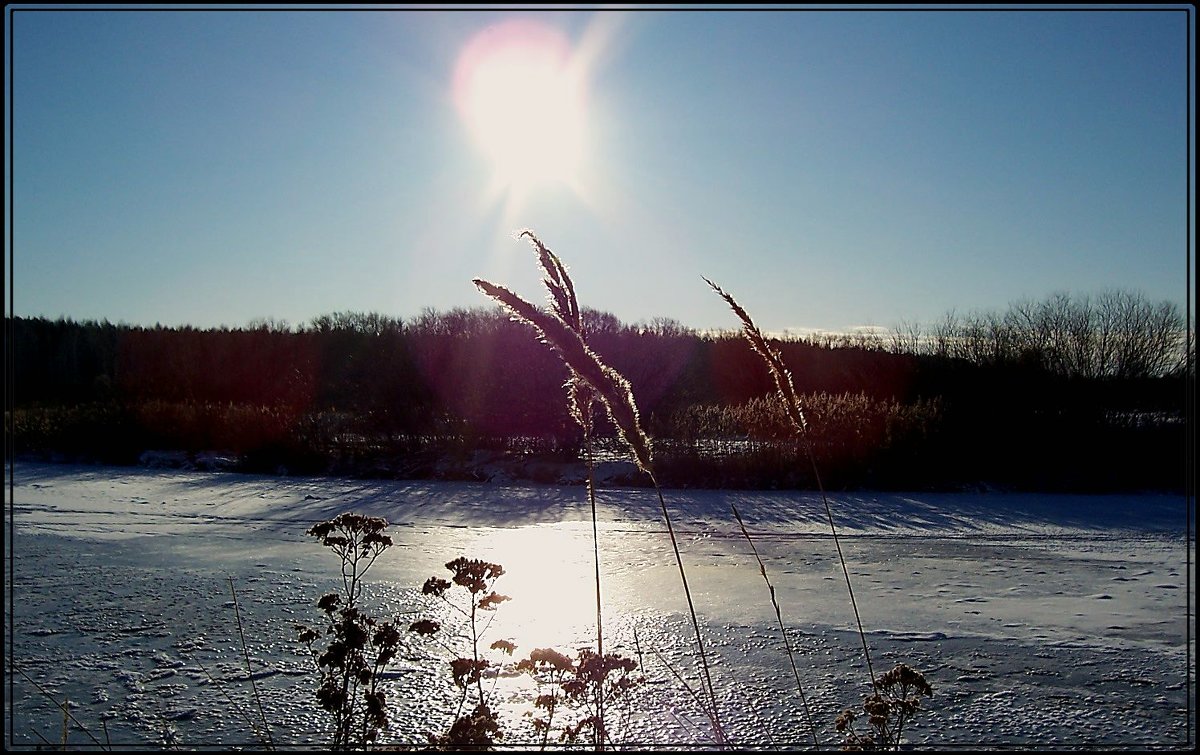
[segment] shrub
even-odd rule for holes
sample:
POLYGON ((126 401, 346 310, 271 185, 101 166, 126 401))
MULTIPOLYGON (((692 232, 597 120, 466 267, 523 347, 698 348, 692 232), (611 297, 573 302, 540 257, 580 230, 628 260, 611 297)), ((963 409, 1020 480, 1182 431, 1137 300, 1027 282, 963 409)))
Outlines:
MULTIPOLYGON (((504 736, 496 713, 484 692, 483 677, 498 664, 480 656, 483 629, 480 624, 483 613, 493 612, 509 598, 493 590, 495 582, 505 573, 501 565, 480 560, 460 557, 444 565, 453 574, 450 581, 432 575, 424 584, 422 593, 443 603, 468 622, 470 657, 459 655, 450 661, 451 676, 460 693, 454 720, 447 732, 440 735, 428 734, 430 744, 440 748, 489 748, 504 736), (465 607, 451 592, 456 585, 466 592, 465 607), (472 689, 475 693, 474 706, 464 714, 472 689)), ((428 619, 421 619, 411 624, 408 630, 423 636, 433 636, 441 630, 441 623, 428 619)), ((491 649, 511 654, 515 646, 510 641, 500 640, 492 643, 491 649)))
POLYGON ((333 749, 364 749, 374 742, 388 722, 386 695, 381 685, 381 672, 396 658, 400 637, 396 623, 378 621, 360 609, 362 578, 378 557, 392 545, 392 539, 386 534, 387 520, 344 512, 331 520, 315 525, 306 532, 336 553, 341 561, 342 593, 327 593, 318 600, 317 606, 325 615, 325 629, 320 631, 301 625, 296 627, 299 640, 307 645, 316 663, 320 680, 315 696, 320 707, 332 716, 334 728, 333 749), (328 644, 317 644, 324 636, 328 644))

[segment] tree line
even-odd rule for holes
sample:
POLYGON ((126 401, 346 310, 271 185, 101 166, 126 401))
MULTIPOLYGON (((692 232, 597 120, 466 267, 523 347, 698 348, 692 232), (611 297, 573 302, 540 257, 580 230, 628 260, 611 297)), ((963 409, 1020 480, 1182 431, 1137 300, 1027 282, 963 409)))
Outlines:
MULTIPOLYGON (((148 449, 230 452, 244 468, 396 476, 448 475, 448 458, 466 458, 477 452, 574 458, 579 438, 562 399, 565 368, 525 328, 492 309, 456 309, 403 319, 372 313, 325 314, 299 327, 264 320, 242 328, 143 327, 92 321, 6 318, 10 380, 6 449, 17 454, 132 462, 148 449)), ((1040 302, 1018 302, 1002 313, 950 314, 928 331, 908 326, 890 335, 786 339, 778 344, 814 419, 812 443, 833 484, 849 487, 949 487, 978 484, 1047 488, 1181 487, 1185 392, 1192 385, 1189 332, 1175 307, 1122 291, 1091 297, 1055 296, 1040 302)), ((780 423, 770 377, 737 333, 700 333, 667 318, 629 326, 606 312, 585 312, 591 347, 631 381, 647 428, 659 440, 664 468, 674 484, 761 487, 811 485, 780 423)))
POLYGON ((1134 379, 1161 376, 1181 371, 1188 365, 1187 331, 1177 306, 1168 301, 1154 303, 1134 291, 1110 290, 1095 296, 1073 296, 1061 292, 1041 301, 1025 299, 1012 303, 1005 312, 987 312, 962 315, 951 312, 926 333, 918 327, 904 327, 892 337, 893 349, 963 359, 977 365, 1030 363, 1062 376, 1093 379, 1107 378, 1134 379))

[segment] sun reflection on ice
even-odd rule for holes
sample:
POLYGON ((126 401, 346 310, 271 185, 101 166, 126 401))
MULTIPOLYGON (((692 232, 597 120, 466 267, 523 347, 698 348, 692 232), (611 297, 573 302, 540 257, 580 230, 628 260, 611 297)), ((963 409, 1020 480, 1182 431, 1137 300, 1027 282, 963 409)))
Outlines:
POLYGON ((595 569, 591 523, 587 522, 564 522, 486 530, 475 545, 473 555, 503 565, 506 574, 495 584, 497 591, 512 598, 498 608, 495 622, 489 633, 489 641, 504 638, 516 644, 515 656, 524 657, 533 649, 549 647, 568 653, 581 646, 595 646, 595 569))

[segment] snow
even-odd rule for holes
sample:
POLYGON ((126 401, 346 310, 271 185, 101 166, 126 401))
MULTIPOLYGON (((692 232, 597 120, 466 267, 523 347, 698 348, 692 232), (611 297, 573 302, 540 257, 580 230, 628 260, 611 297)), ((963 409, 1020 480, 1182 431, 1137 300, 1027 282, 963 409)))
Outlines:
MULTIPOLYGON (((496 587, 514 599, 500 607, 487 638, 516 641, 518 656, 537 647, 577 648, 594 639, 595 604, 590 510, 582 487, 249 476, 218 472, 17 463, 13 469, 6 579, 12 603, 5 641, 20 672, 11 675, 9 745, 28 748, 62 739, 61 701, 100 742, 208 747, 256 745, 246 713, 251 694, 234 614, 233 579, 255 677, 276 743, 312 747, 327 740, 327 723, 312 702, 313 664, 295 640, 294 623, 318 621, 315 599, 335 588, 337 561, 304 530, 345 510, 387 518, 395 544, 368 573, 370 607, 380 617, 425 611, 419 586, 460 554, 502 563, 507 571, 496 587)), ((902 661, 923 671, 935 690, 905 739, 923 747, 1186 747, 1195 742, 1194 677, 1188 673, 1194 626, 1194 541, 1188 532, 1190 502, 1182 496, 881 493, 829 494, 877 674, 902 661)), ((832 720, 843 709, 860 703, 870 684, 823 502, 814 492, 665 491, 707 644, 714 657, 714 681, 731 738, 748 747, 810 742, 763 578, 729 507, 737 505, 774 584, 821 741, 827 748, 838 744, 832 720)), ((693 638, 656 495, 644 489, 604 489, 598 500, 606 648, 634 656, 640 646, 649 679, 622 730, 625 741, 644 745, 713 744, 712 732, 661 658, 694 683, 693 638)), ((448 726, 454 693, 443 665, 447 652, 415 642, 392 673, 390 742, 415 742, 448 726)), ((495 679, 513 745, 529 735, 521 726, 532 693, 521 677, 495 679)), ((70 743, 88 743, 88 734, 72 725, 70 743)))

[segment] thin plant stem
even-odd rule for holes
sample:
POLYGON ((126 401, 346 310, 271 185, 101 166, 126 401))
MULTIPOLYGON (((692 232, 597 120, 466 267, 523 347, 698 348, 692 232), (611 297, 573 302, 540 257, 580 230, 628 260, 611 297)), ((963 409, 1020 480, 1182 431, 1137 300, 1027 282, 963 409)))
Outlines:
POLYGON ((475 602, 474 595, 471 595, 471 601, 470 622, 472 646, 472 655, 473 661, 476 665, 475 670, 477 692, 480 706, 484 703, 485 698, 482 688, 482 672, 478 669, 479 659, 478 647, 479 645, 479 634, 476 619, 477 604, 475 602))
POLYGON ((760 567, 760 571, 769 589, 770 599, 775 611, 777 621, 797 686, 814 745, 819 748, 820 744, 817 737, 816 730, 794 658, 794 654, 781 617, 781 610, 776 598, 775 589, 768 577, 764 564, 738 511, 735 506, 731 505, 733 513, 760 567))
MULTIPOLYGON (((604 657, 600 561, 592 438, 594 390, 572 375, 567 384, 569 412, 583 430, 588 473, 587 488, 592 517, 595 571, 597 631, 597 653, 602 662, 604 657)), ((543 280, 552 312, 572 331, 577 335, 581 343, 586 344, 586 331, 572 280, 565 265, 531 230, 526 229, 518 234, 518 238, 527 237, 537 253, 538 263, 544 274, 543 280)), ((604 721, 604 692, 602 683, 597 690, 597 714, 602 726, 604 721)), ((603 750, 603 737, 598 735, 595 741, 598 749, 603 750)))
MULTIPOLYGON (((51 694, 35 680, 31 677, 21 668, 12 663, 11 667, 19 673, 35 687, 39 692, 53 703, 56 707, 59 705, 52 694, 51 694)), ((65 715, 98 746, 102 749, 108 749, 77 719, 64 708, 65 715)))
POLYGON ((723 744, 727 741, 720 723, 716 698, 702 637, 677 542, 661 489, 653 473, 653 454, 649 437, 641 428, 631 386, 626 378, 603 362, 586 344, 573 285, 564 266, 531 232, 525 232, 537 248, 552 301, 552 311, 544 311, 506 288, 478 278, 472 281, 485 294, 507 308, 513 317, 534 327, 544 341, 567 365, 574 381, 582 381, 595 393, 638 467, 649 476, 657 492, 678 565, 693 626, 711 709, 706 711, 713 725, 714 733, 723 744))
POLYGON ((873 690, 878 693, 878 683, 874 671, 864 629, 854 594, 846 561, 843 554, 834 521, 830 504, 823 486, 807 432, 802 431, 805 446, 825 509, 838 556, 843 572, 851 604, 855 618, 873 690))
MULTIPOLYGON (((593 529, 596 600, 597 646, 598 655, 603 661, 604 655, 601 581, 601 568, 595 483, 595 464, 590 427, 584 426, 585 449, 588 479, 587 486, 593 529)), ((603 685, 600 686, 597 692, 597 708, 600 721, 604 722, 604 694, 603 685)), ((597 740, 597 750, 603 750, 604 744, 602 737, 597 740)), ((590 401, 584 410, 590 412, 590 401)))
MULTIPOLYGON (((661 653, 654 647, 649 648, 664 666, 681 684, 686 691, 703 711, 704 706, 703 702, 687 682, 661 653)), ((636 624, 633 628, 633 636, 635 651, 638 657, 638 667, 644 670, 646 666, 645 657, 640 642, 636 624)), ((674 710, 668 710, 673 719, 683 727, 698 731, 698 727, 689 720, 685 721, 674 710)))
POLYGON ((658 497, 679 570, 691 620, 694 630, 706 688, 709 700, 709 706, 705 711, 714 727, 714 732, 721 743, 725 744, 727 740, 720 722, 718 708, 703 640, 681 556, 677 540, 662 490, 652 472, 647 471, 658 497))
POLYGON ((878 685, 848 569, 840 544, 830 505, 822 482, 808 430, 808 424, 789 372, 783 362, 782 354, 771 346, 746 311, 732 296, 711 280, 702 278, 712 289, 725 300, 743 324, 743 335, 766 364, 776 385, 778 395, 809 460, 818 489, 822 498, 848 591, 873 689, 878 694, 878 685))
MULTIPOLYGON (((544 751, 548 743, 548 739, 552 726, 554 713, 558 703, 557 694, 553 686, 561 683, 558 677, 562 675, 551 671, 550 674, 551 702, 548 707, 546 723, 542 733, 542 739, 539 750, 544 751)), ((541 683, 539 679, 539 693, 541 683)))
POLYGON ((244 634, 242 621, 240 615, 240 609, 232 575, 229 579, 234 604, 236 621, 241 645, 246 665, 247 675, 250 681, 258 711, 263 724, 265 734, 267 741, 268 749, 274 750, 274 744, 256 683, 253 675, 244 634))
MULTIPOLYGON (((232 709, 238 713, 256 735, 259 733, 257 724, 253 721, 245 711, 244 706, 237 705, 226 690, 215 677, 214 678, 205 665, 197 658, 193 659, 208 679, 218 690, 230 705, 232 709)), ((105 726, 106 739, 107 737, 107 730, 105 726)))
MULTIPOLYGON (((650 650, 655 656, 671 674, 683 687, 688 694, 704 712, 705 704, 701 697, 673 665, 659 652, 657 648, 652 647, 650 650)), ((673 716, 680 724, 698 731, 699 727, 690 720, 681 719, 678 714, 672 713, 673 716)))
POLYGON ((55 745, 39 732, 31 726, 29 726, 30 732, 42 741, 48 749, 53 750, 55 749, 55 745))

